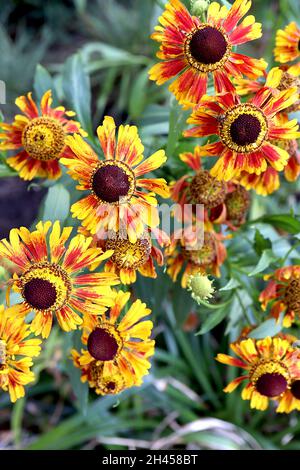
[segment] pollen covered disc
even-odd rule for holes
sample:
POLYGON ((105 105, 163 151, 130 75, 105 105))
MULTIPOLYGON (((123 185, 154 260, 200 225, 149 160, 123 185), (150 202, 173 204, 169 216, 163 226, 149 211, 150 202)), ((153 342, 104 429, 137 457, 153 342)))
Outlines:
POLYGON ((193 203, 198 204, 204 204, 206 209, 209 209, 215 207, 223 202, 226 194, 226 185, 223 181, 219 181, 215 178, 209 174, 208 170, 201 170, 194 176, 191 182, 189 190, 191 197, 193 203))
POLYGON ((149 237, 138 239, 135 243, 131 243, 127 238, 119 238, 114 238, 106 240, 106 250, 115 250, 111 258, 111 259, 116 266, 121 269, 124 268, 138 269, 141 266, 146 263, 149 258, 151 254, 151 243, 149 237))
POLYGON ((30 157, 42 161, 47 161, 59 158, 65 146, 65 135, 63 127, 58 120, 47 116, 32 119, 23 130, 22 141, 24 148, 30 157))

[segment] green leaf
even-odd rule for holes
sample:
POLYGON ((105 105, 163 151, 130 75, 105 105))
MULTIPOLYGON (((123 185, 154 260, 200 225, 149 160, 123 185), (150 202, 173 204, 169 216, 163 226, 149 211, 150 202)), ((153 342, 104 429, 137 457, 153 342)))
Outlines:
POLYGON ((248 336, 251 338, 258 339, 262 339, 268 336, 274 337, 272 336, 274 336, 280 332, 282 328, 282 318, 278 321, 277 321, 273 318, 272 318, 265 321, 260 325, 249 333, 248 336))
POLYGON ((70 195, 66 188, 60 183, 49 188, 48 193, 45 200, 44 207, 43 220, 45 221, 49 220, 53 222, 57 220, 63 223, 67 218, 69 214, 70 208, 70 195))
POLYGON ((5 164, 0 164, 0 178, 4 178, 12 176, 17 176, 17 172, 5 164))
POLYGON ((36 68, 34 79, 34 91, 36 96, 39 101, 47 90, 52 90, 52 94, 54 105, 57 105, 59 100, 58 99, 56 92, 54 83, 52 78, 48 71, 41 65, 39 63, 36 68))
POLYGON ((77 113, 77 117, 83 127, 88 133, 91 137, 93 133, 91 114, 91 99, 90 80, 88 75, 84 69, 84 64, 79 54, 75 54, 68 59, 63 70, 63 88, 65 96, 73 110, 77 113))
POLYGON ((187 116, 187 112, 184 112, 181 107, 176 100, 172 98, 170 111, 169 124, 169 130, 167 146, 166 151, 167 156, 170 157, 172 156, 174 152, 178 142, 181 136, 186 123, 187 116))
POLYGON ((300 232, 300 220, 294 216, 289 214, 280 214, 278 215, 266 215, 254 221, 251 221, 251 223, 264 223, 269 224, 277 228, 285 231, 291 234, 296 234, 300 232))
POLYGON ((225 318, 228 312, 228 309, 224 308, 223 308, 216 311, 209 313, 207 317, 203 323, 201 328, 197 335, 201 335, 206 333, 213 329, 216 326, 225 318))
POLYGON ((261 257, 255 269, 250 273, 249 272, 249 276, 253 276, 263 271, 270 266, 270 264, 276 261, 277 259, 274 254, 272 250, 268 249, 267 249, 262 252, 262 253, 261 257))
POLYGON ((264 250, 268 249, 272 249, 272 245, 271 241, 263 236, 257 228, 255 232, 254 243, 254 248, 257 254, 261 256, 264 250))
POLYGON ((74 348, 78 351, 80 351, 82 347, 81 336, 81 332, 78 330, 70 333, 67 337, 65 341, 63 346, 65 359, 63 365, 63 367, 70 380, 72 388, 77 399, 76 405, 78 409, 84 416, 87 414, 89 389, 88 384, 81 381, 81 370, 75 367, 70 357, 70 350, 74 348))
POLYGON ((133 85, 132 85, 129 102, 129 114, 133 119, 139 117, 142 113, 145 108, 147 101, 147 88, 149 85, 148 71, 149 70, 145 69, 138 75, 133 85))
POLYGON ((223 287, 218 290, 221 291, 226 291, 234 289, 240 286, 240 284, 236 279, 232 278, 231 278, 227 284, 223 287))

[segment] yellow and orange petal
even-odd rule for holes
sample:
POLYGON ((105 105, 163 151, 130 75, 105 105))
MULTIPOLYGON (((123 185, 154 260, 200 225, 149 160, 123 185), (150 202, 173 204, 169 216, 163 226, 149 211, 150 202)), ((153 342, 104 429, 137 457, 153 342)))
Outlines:
POLYGON ((83 345, 86 345, 86 349, 82 349, 80 354, 73 352, 74 364, 82 369, 82 380, 87 380, 92 388, 95 388, 97 393, 106 394, 112 392, 101 390, 104 378, 114 376, 119 380, 115 388, 117 393, 128 387, 141 385, 144 377, 148 374, 151 366, 149 359, 154 353, 154 342, 150 337, 153 326, 152 321, 145 319, 151 312, 139 298, 132 303, 123 316, 122 311, 126 308, 130 297, 130 293, 119 291, 116 295, 114 304, 107 314, 95 321, 88 316, 85 317, 84 328, 82 339, 83 345))
POLYGON ((240 96, 252 95, 264 88, 269 88, 275 96, 281 91, 287 90, 294 87, 297 89, 298 99, 288 107, 285 109, 285 113, 289 113, 297 111, 300 109, 300 96, 299 98, 300 90, 300 67, 290 66, 283 66, 273 68, 264 76, 255 81, 242 78, 236 79, 234 82, 236 86, 236 91, 240 96))
POLYGON ((79 123, 68 118, 75 115, 74 112, 65 110, 63 106, 52 108, 52 94, 50 89, 43 96, 40 103, 39 108, 33 99, 31 93, 16 99, 16 104, 23 114, 16 115, 12 124, 0 123, 0 150, 12 150, 16 154, 7 158, 8 165, 15 169, 24 180, 31 180, 36 177, 55 179, 61 177, 60 159, 68 155, 69 150, 66 141, 66 137, 75 133, 80 133, 84 136, 87 134, 81 128, 79 123))
POLYGON ((34 381, 34 374, 31 370, 33 363, 32 358, 38 356, 41 350, 41 340, 35 338, 33 339, 28 338, 30 334, 30 330, 29 325, 25 324, 24 320, 21 315, 16 317, 12 314, 11 309, 7 309, 2 305, 0 305, 0 388, 9 393, 11 401, 14 402, 25 395, 25 391, 24 386, 34 381))
POLYGON ((218 354, 216 359, 221 363, 240 368, 244 370, 245 374, 238 377, 228 384, 223 391, 230 393, 236 389, 240 383, 247 381, 241 395, 243 400, 250 400, 250 407, 259 410, 265 410, 268 406, 270 400, 280 400, 290 389, 294 381, 300 379, 300 353, 297 347, 294 347, 288 339, 277 336, 273 338, 269 337, 262 340, 255 340, 251 338, 245 339, 231 344, 230 347, 237 357, 233 357, 225 354, 218 354))
POLYGON ((112 252, 107 252, 103 254, 99 248, 91 247, 92 238, 86 238, 80 234, 70 239, 72 227, 66 227, 61 230, 60 224, 57 220, 52 226, 52 222, 39 222, 35 230, 31 232, 26 228, 12 229, 9 236, 9 240, 3 239, 0 243, 0 255, 4 263, 5 259, 10 262, 14 270, 14 275, 9 283, 23 298, 22 302, 12 307, 12 313, 26 315, 33 310, 35 314, 30 326, 35 335, 40 335, 44 338, 48 337, 50 333, 54 315, 63 330, 68 331, 75 329, 82 323, 82 315, 86 314, 97 315, 104 313, 107 308, 113 304, 114 294, 110 286, 119 283, 118 277, 111 273, 81 273, 84 269, 88 268, 94 263, 99 263, 111 256, 112 252), (69 239, 69 245, 65 245, 69 239))
MULTIPOLYGON (((246 172, 242 172, 238 179, 240 184, 248 190, 254 189, 257 194, 264 196, 271 194, 279 189, 280 185, 280 181, 279 174, 274 168, 268 166, 267 170, 259 175, 254 174, 250 174, 246 172)), ((285 168, 286 171, 288 163, 285 168)))
POLYGON ((166 181, 162 178, 139 178, 142 176, 159 168, 166 160, 165 151, 159 150, 145 160, 143 154, 144 148, 139 137, 137 127, 128 125, 119 127, 117 139, 116 134, 116 126, 113 118, 106 116, 102 124, 97 131, 99 139, 105 157, 102 161, 91 147, 78 135, 66 138, 74 156, 62 159, 62 163, 67 166, 69 175, 79 183, 76 189, 89 192, 87 196, 75 203, 71 208, 72 214, 81 221, 83 227, 94 235, 100 231, 110 231, 119 232, 123 230, 127 233, 130 241, 134 243, 142 234, 147 227, 157 227, 159 220, 156 195, 163 197, 169 197, 169 191, 166 181))
POLYGON ((276 34, 274 54, 276 62, 284 63, 292 61, 300 57, 300 27, 294 22, 290 22, 283 30, 279 29, 276 34))
POLYGON ((281 313, 284 313, 283 322, 283 327, 290 327, 295 320, 300 317, 300 266, 295 265, 293 266, 288 266, 278 269, 272 274, 265 277, 269 281, 266 287, 260 295, 259 299, 262 305, 262 307, 265 311, 269 303, 271 306, 270 315, 277 319, 279 319, 281 313))
POLYGON ((188 107, 198 104, 202 96, 206 94, 209 75, 212 74, 216 92, 235 91, 230 78, 245 75, 252 79, 262 75, 267 65, 263 59, 257 60, 233 51, 233 47, 261 37, 261 24, 255 22, 255 18, 251 14, 242 19, 250 9, 251 1, 235 0, 229 11, 225 6, 221 6, 216 2, 212 2, 208 8, 206 21, 202 23, 196 16, 192 16, 184 5, 178 0, 170 0, 160 18, 159 23, 151 37, 161 45, 157 56, 161 61, 153 66, 149 72, 150 79, 160 85, 171 79, 175 79, 169 88, 180 103, 188 107))
POLYGON ((203 137, 213 135, 220 137, 218 141, 204 145, 201 149, 201 154, 206 156, 217 157, 217 161, 211 171, 211 175, 220 180, 228 181, 234 178, 239 178, 243 172, 250 174, 260 175, 270 167, 277 171, 282 171, 290 158, 288 152, 282 148, 272 143, 276 140, 287 140, 296 139, 300 136, 296 119, 279 123, 276 116, 294 103, 298 98, 296 87, 279 92, 275 97, 270 88, 264 87, 248 102, 242 103, 237 95, 227 93, 213 97, 205 96, 187 121, 195 126, 184 133, 185 137, 203 137))

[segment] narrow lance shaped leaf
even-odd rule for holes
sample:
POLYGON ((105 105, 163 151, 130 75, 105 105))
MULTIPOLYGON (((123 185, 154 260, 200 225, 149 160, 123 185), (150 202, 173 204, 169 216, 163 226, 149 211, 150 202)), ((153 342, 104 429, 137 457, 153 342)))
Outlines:
POLYGON ((88 75, 84 69, 84 64, 79 54, 75 54, 68 59, 64 67, 63 74, 63 88, 65 96, 71 107, 77 113, 77 117, 83 128, 91 137, 93 133, 91 114, 91 99, 90 80, 88 75))
POLYGON ((57 220, 61 221, 63 223, 67 218, 69 214, 70 208, 70 195, 66 188, 61 184, 57 184, 49 188, 45 201, 44 206, 43 221, 49 220, 53 222, 57 220))

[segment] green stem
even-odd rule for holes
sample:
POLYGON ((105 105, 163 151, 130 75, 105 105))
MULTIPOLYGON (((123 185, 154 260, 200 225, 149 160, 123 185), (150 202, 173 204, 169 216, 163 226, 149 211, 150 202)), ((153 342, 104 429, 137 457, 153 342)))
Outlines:
POLYGON ((235 293, 236 297, 237 297, 241 307, 244 315, 247 321, 250 325, 254 323, 253 322, 251 318, 250 318, 246 309, 244 305, 240 296, 239 292, 236 289, 235 293))
POLYGON ((229 304, 230 304, 232 299, 230 298, 225 302, 220 304, 214 305, 204 301, 204 300, 199 299, 198 301, 197 299, 197 303, 202 305, 208 308, 208 309, 217 310, 227 306, 229 304))
POLYGON ((288 250, 288 251, 282 261, 282 265, 284 265, 287 260, 289 256, 292 252, 293 251, 300 246, 300 242, 296 243, 288 250))

